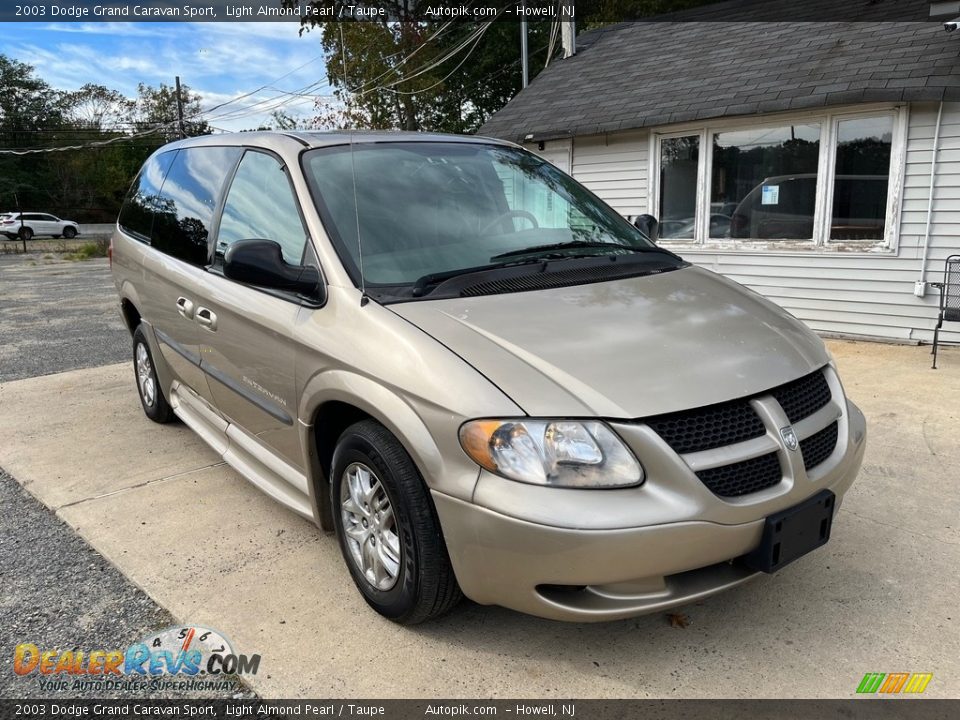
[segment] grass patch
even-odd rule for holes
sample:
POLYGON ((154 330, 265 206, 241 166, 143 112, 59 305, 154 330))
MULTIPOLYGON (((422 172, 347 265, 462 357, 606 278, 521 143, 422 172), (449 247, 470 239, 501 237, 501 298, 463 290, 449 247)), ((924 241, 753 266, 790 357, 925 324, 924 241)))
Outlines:
POLYGON ((102 257, 107 257, 109 246, 109 240, 97 240, 99 241, 85 243, 77 248, 71 253, 65 255, 65 259, 76 261, 85 260, 102 257))

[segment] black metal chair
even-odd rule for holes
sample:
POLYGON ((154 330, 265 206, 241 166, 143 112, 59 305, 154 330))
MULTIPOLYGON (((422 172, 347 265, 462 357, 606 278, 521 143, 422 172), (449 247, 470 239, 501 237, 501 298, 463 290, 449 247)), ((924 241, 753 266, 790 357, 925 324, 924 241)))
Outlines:
POLYGON ((936 364, 940 330, 944 322, 960 322, 960 255, 951 255, 945 260, 944 279, 943 283, 930 283, 932 287, 938 288, 940 292, 939 315, 935 330, 932 350, 933 360, 932 368, 936 370, 936 364))

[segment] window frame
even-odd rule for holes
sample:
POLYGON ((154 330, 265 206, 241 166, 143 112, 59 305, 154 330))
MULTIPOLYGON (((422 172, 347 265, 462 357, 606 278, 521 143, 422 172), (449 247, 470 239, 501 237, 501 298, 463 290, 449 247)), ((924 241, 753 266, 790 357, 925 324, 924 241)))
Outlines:
POLYGON ((694 237, 686 240, 665 238, 659 244, 681 252, 750 252, 807 254, 811 252, 877 255, 898 253, 909 112, 909 105, 885 103, 774 114, 767 116, 741 116, 655 128, 650 133, 648 171, 648 212, 659 218, 661 146, 663 140, 677 137, 698 136, 700 144, 696 197, 696 217, 694 237), (817 172, 817 191, 813 222, 813 238, 809 240, 709 238, 709 230, 714 138, 718 133, 767 127, 779 127, 792 123, 820 123, 820 143, 817 172), (830 240, 838 130, 840 121, 881 116, 893 117, 893 125, 884 237, 880 240, 830 240))
MULTIPOLYGON (((242 151, 232 169, 228 172, 219 202, 216 207, 213 229, 210 234, 210 240, 208 244, 208 267, 222 268, 222 255, 219 259, 216 251, 222 218, 231 190, 244 158, 250 153, 260 153, 272 158, 279 164, 285 176, 298 213, 305 240, 299 263, 300 267, 304 266, 308 258, 307 248, 312 244, 312 235, 309 229, 300 199, 293 181, 288 163, 277 153, 265 148, 254 146, 241 146, 242 151)), ((317 269, 323 274, 318 262, 317 269)))

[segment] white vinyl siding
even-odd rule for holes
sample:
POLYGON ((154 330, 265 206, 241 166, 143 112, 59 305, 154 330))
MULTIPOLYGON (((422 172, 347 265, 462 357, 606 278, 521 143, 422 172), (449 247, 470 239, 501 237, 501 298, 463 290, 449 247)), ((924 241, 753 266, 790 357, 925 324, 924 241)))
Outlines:
POLYGON ((634 216, 647 212, 648 133, 644 130, 610 135, 577 137, 571 151, 571 140, 545 141, 543 151, 536 144, 527 147, 567 172, 625 216, 634 216), (566 167, 562 163, 564 158, 568 159, 566 167))
MULTIPOLYGON (((904 157, 905 166, 898 242, 894 251, 884 253, 744 250, 722 250, 679 248, 677 252, 692 262, 721 273, 770 298, 820 332, 931 342, 937 315, 938 293, 928 286, 926 298, 914 297, 914 284, 920 277, 927 210, 932 148, 938 103, 923 103, 910 106, 904 157)), ((649 132, 634 132, 574 138, 572 152, 572 175, 623 214, 630 216, 648 212, 649 132)), ((944 258, 960 252, 960 102, 948 102, 943 105, 926 281, 941 281, 944 258)), ((960 325, 946 323, 940 337, 946 342, 960 342, 960 325)))

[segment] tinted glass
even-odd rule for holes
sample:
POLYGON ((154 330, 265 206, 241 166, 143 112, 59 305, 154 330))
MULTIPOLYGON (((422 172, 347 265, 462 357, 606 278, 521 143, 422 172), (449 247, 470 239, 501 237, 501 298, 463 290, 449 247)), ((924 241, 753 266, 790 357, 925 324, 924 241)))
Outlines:
POLYGON ((153 220, 153 214, 159 200, 160 188, 177 151, 169 151, 150 158, 145 164, 133 184, 121 209, 118 221, 121 228, 144 241, 149 241, 153 220))
POLYGON ((711 236, 756 239, 812 239, 820 140, 820 124, 812 123, 717 133, 714 138, 711 190, 711 236), (730 219, 720 223, 722 216, 730 219))
POLYGON ((241 149, 222 147, 199 147, 180 150, 170 167, 161 189, 159 201, 155 208, 155 218, 151 235, 153 246, 169 255, 198 266, 208 264, 208 240, 216 205, 227 175, 232 169, 241 149))
POLYGON ((840 120, 838 127, 831 233, 831 239, 846 240, 880 240, 884 239, 893 126, 893 116, 840 120))
POLYGON ((673 239, 690 239, 694 237, 696 209, 696 197, 699 151, 699 136, 686 136, 661 140, 660 186, 660 204, 659 213, 661 237, 673 239))
POLYGON ((250 151, 245 154, 234 177, 227 195, 219 228, 216 248, 218 254, 222 254, 231 243, 245 239, 267 239, 276 241, 281 247, 285 262, 300 265, 306 240, 306 236, 293 190, 282 164, 272 156, 261 152, 250 151))
POLYGON ((408 285, 425 275, 502 264, 502 255, 560 243, 606 243, 608 247, 593 249, 571 248, 579 252, 632 254, 622 246, 657 250, 637 229, 571 178, 538 156, 518 149, 484 144, 411 142, 365 144, 321 149, 305 154, 305 170, 323 219, 344 260, 357 273, 361 244, 365 279, 368 284, 408 285))

